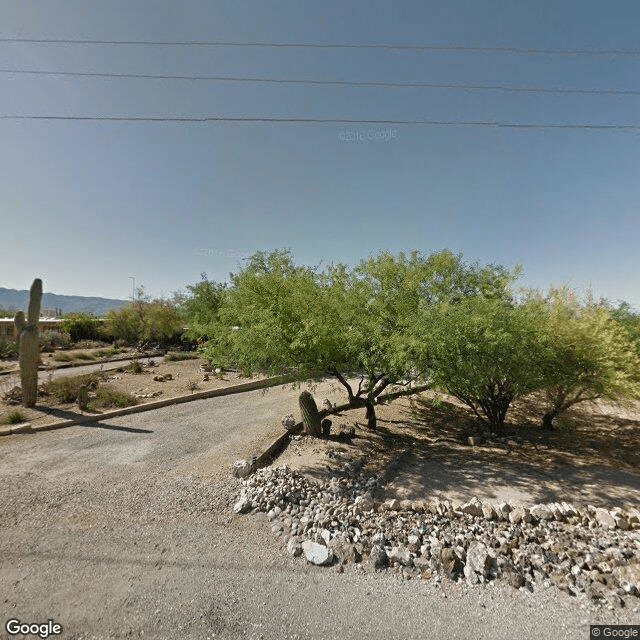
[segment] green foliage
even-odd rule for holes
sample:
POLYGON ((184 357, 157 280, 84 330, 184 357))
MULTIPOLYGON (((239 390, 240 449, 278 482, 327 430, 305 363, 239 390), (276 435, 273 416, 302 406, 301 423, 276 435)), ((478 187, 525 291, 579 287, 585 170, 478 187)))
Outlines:
POLYGON ((26 421, 26 417, 19 411, 13 411, 7 415, 3 421, 6 424, 18 424, 22 423, 26 421))
POLYGON ((414 330, 422 338, 421 347, 414 352, 421 370, 429 372, 434 385, 453 395, 470 407, 479 419, 495 432, 500 432, 510 405, 514 399, 541 387, 545 355, 539 339, 539 319, 534 309, 515 306, 508 301, 477 296, 455 302, 442 302, 423 311, 417 319, 414 330))
POLYGON ((57 353, 53 356, 53 360, 59 362, 69 362, 73 360, 74 359, 72 355, 67 353, 57 353))
POLYGON ((53 352, 57 349, 68 349, 71 345, 71 339, 68 333, 64 333, 51 330, 49 331, 39 332, 39 342, 41 351, 47 353, 53 352))
POLYGON ((179 308, 188 327, 185 336, 192 339, 200 339, 208 337, 211 330, 217 320, 219 310, 226 298, 227 290, 226 284, 222 284, 208 280, 206 274, 202 273, 200 282, 187 286, 189 293, 186 297, 180 297, 179 308))
POLYGON ((141 374, 143 371, 143 365, 138 358, 134 358, 128 366, 127 368, 133 373, 136 374, 141 374))
POLYGON ((169 302, 161 300, 148 301, 143 298, 142 292, 139 292, 139 297, 134 301, 126 304, 119 308, 109 310, 106 315, 105 322, 105 333, 115 340, 121 340, 129 344, 141 342, 169 342, 178 339, 183 331, 183 321, 177 308, 169 302))
POLYGON ((88 408, 93 409, 122 408, 138 404, 138 399, 127 393, 120 391, 114 389, 108 385, 102 385, 97 388, 95 397, 88 403, 88 408))
POLYGON ((13 359, 17 358, 18 354, 18 345, 17 341, 9 340, 3 337, 0 340, 0 359, 13 359))
POLYGON ((75 403, 78 397, 80 386, 85 385, 89 390, 94 391, 98 388, 99 381, 104 378, 104 374, 100 372, 96 372, 79 376, 69 377, 63 377, 50 380, 43 383, 41 389, 43 395, 48 395, 54 397, 59 403, 75 403))
POLYGON ((90 353, 84 352, 79 352, 75 354, 75 358, 79 359, 80 360, 93 360, 95 359, 95 355, 90 353))
POLYGON ((111 347, 113 348, 99 350, 94 353, 95 357, 100 358, 110 357, 118 354, 127 350, 125 349, 115 347, 111 347))
POLYGON ((450 252, 445 251, 425 257, 417 252, 395 256, 383 253, 363 261, 353 270, 342 264, 332 265, 321 272, 316 268, 295 265, 288 250, 255 253, 237 274, 231 274, 231 285, 216 303, 205 332, 210 338, 203 351, 209 357, 219 362, 236 365, 246 373, 261 371, 276 373, 295 370, 304 375, 320 372, 335 375, 346 389, 352 406, 366 406, 369 426, 375 428, 374 400, 389 384, 410 377, 409 372, 414 365, 411 355, 418 341, 409 329, 418 311, 442 300, 460 300, 473 295, 483 295, 500 299, 509 297, 508 285, 517 276, 500 267, 469 265, 450 252), (359 371, 364 377, 355 391, 342 375, 342 371, 359 371))
POLYGON ((614 400, 624 396, 640 397, 640 354, 632 341, 635 322, 625 314, 629 311, 624 308, 622 318, 619 310, 612 313, 605 303, 595 303, 589 294, 583 304, 571 289, 565 286, 551 289, 545 299, 537 292, 529 292, 527 304, 538 309, 541 314, 547 356, 543 387, 548 403, 548 410, 543 419, 543 427, 552 428, 554 419, 575 404, 605 398, 614 400), (616 316, 621 317, 622 322, 616 320, 616 316))
POLYGON ((14 318, 18 310, 13 308, 6 309, 4 308, 0 308, 0 318, 14 318))
POLYGON ((192 352, 175 352, 171 353, 168 353, 164 358, 165 361, 181 361, 193 359, 197 359, 200 357, 199 354, 192 352))
POLYGON ((67 313, 63 316, 61 324, 63 331, 69 335, 72 342, 77 342, 83 340, 94 340, 100 338, 100 331, 99 320, 92 312, 75 311, 67 313))
POLYGON ((299 406, 301 411, 305 432, 314 437, 320 437, 322 434, 322 427, 318 409, 312 394, 308 391, 303 391, 299 397, 299 406))

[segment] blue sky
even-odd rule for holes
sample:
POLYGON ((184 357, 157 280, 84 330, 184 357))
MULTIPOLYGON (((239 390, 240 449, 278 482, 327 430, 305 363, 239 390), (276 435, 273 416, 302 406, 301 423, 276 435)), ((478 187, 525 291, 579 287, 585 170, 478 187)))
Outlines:
MULTIPOLYGON (((640 130, 526 129, 466 126, 336 124, 95 122, 0 119, 1 286, 22 289, 41 276, 48 292, 125 298, 131 294, 131 275, 153 295, 166 295, 198 280, 202 272, 223 281, 245 255, 260 249, 291 248, 297 263, 356 262, 377 250, 454 250, 475 263, 523 264, 522 286, 541 287, 568 282, 580 291, 591 284, 597 297, 627 300, 640 310, 640 130)), ((574 49, 639 50, 640 6, 637 2, 453 0, 449 2, 232 2, 119 0, 65 3, 43 1, 0 4, 0 38, 343 43, 574 49)), ((591 124, 640 124, 640 95, 594 95, 504 92, 481 90, 324 86, 15 74, 0 73, 0 115, 83 115, 161 117, 238 116, 591 124)), ((0 69, 223 76, 354 81, 444 83, 578 89, 640 89, 640 56, 519 54, 490 52, 41 44, 0 42, 0 69)))

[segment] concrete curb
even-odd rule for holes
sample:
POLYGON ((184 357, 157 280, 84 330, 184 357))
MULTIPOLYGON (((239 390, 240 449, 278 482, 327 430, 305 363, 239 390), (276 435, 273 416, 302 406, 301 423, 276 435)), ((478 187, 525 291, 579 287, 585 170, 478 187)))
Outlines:
MULTIPOLYGON (((303 430, 303 423, 299 422, 293 428, 286 431, 272 442, 272 443, 266 450, 250 459, 254 461, 252 469, 252 473, 259 467, 267 463, 269 459, 274 458, 286 449, 291 440, 291 436, 298 434, 303 430)), ((396 398, 421 392, 432 388, 432 385, 423 385, 410 389, 403 390, 382 395, 376 400, 376 404, 392 400, 396 398)), ((324 410, 320 411, 320 418, 323 419, 331 415, 335 415, 344 411, 361 407, 353 407, 349 403, 334 407, 331 411, 324 410)))
MULTIPOLYGON (((295 382, 297 378, 293 375, 283 375, 221 388, 209 390, 142 404, 115 410, 99 414, 82 416, 64 421, 31 427, 27 430, 34 432, 53 430, 91 422, 98 422, 117 417, 156 409, 176 404, 188 402, 195 400, 228 395, 295 382)), ((0 429, 0 435, 9 435, 18 431, 0 429)))

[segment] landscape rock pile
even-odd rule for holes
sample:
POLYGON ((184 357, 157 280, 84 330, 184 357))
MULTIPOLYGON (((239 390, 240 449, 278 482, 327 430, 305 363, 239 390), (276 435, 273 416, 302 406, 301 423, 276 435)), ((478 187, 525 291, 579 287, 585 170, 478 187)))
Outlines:
POLYGON ((444 577, 474 585, 504 580, 516 588, 535 589, 555 586, 569 593, 610 607, 637 606, 640 595, 640 511, 632 509, 577 508, 567 502, 523 506, 482 502, 475 497, 464 505, 436 498, 430 501, 389 500, 382 502, 375 498, 383 477, 363 477, 356 463, 353 477, 334 478, 325 483, 314 481, 284 466, 260 469, 242 482, 241 494, 233 509, 236 513, 267 512, 273 533, 281 537, 291 556, 304 556, 308 562, 318 565, 335 565, 339 572, 346 563, 355 563, 358 569, 399 571, 406 579, 416 578, 440 580, 444 577))

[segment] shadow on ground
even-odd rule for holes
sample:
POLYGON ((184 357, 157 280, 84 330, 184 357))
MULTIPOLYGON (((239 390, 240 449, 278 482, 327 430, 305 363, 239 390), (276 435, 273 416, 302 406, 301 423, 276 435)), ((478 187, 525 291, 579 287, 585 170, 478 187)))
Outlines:
POLYGON ((568 501, 580 505, 593 504, 597 506, 636 505, 640 502, 640 453, 637 446, 640 435, 640 412, 637 405, 625 408, 601 404, 591 407, 577 407, 566 416, 562 428, 552 432, 542 430, 539 425, 544 408, 539 398, 531 397, 514 405, 505 424, 504 442, 491 437, 480 446, 469 446, 468 437, 479 432, 480 423, 471 411, 452 397, 440 395, 440 401, 433 402, 434 392, 428 391, 378 407, 378 430, 372 433, 363 427, 358 411, 347 412, 334 419, 334 424, 357 424, 356 437, 350 442, 328 439, 305 439, 291 445, 276 464, 286 462, 310 476, 323 480, 344 474, 345 465, 353 458, 365 456, 364 472, 382 474, 386 482, 379 495, 381 499, 395 498, 422 499, 435 496, 463 501, 474 496, 495 502, 506 500, 518 503, 568 501))

